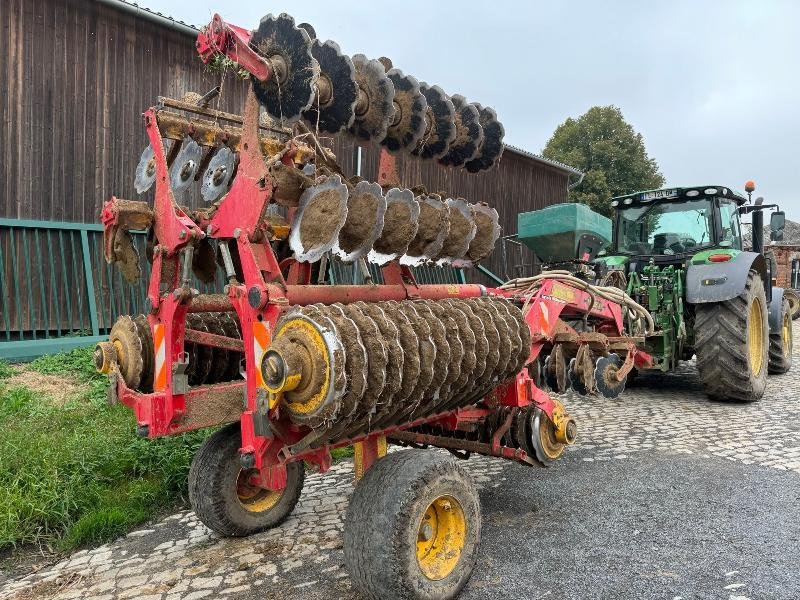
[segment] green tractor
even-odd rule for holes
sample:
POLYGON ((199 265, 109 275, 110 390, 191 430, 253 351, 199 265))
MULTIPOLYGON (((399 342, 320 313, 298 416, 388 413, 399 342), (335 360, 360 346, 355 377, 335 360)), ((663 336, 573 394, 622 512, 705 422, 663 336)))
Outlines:
MULTIPOLYGON (((709 398, 720 400, 757 401, 764 395, 767 373, 786 373, 792 363, 792 316, 783 289, 773 285, 773 265, 764 253, 763 212, 772 208, 770 227, 772 239, 780 239, 786 216, 776 206, 749 199, 755 186, 747 182, 748 199, 723 186, 704 186, 643 191, 612 199, 615 214, 612 222, 581 206, 561 205, 519 216, 519 241, 531 248, 545 262, 563 269, 566 262, 571 263, 571 271, 600 285, 619 287, 651 313, 656 329, 644 337, 644 349, 654 357, 653 369, 668 372, 696 355, 700 379, 709 398), (752 249, 744 249, 741 215, 752 214, 752 249), (559 213, 571 218, 552 218, 559 213)), ((629 334, 643 336, 635 321, 629 321, 629 334)))

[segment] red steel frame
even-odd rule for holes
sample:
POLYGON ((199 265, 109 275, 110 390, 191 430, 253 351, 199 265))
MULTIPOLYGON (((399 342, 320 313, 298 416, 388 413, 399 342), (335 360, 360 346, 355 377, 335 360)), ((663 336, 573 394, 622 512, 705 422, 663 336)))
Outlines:
MULTIPOLYGON (((286 480, 285 462, 301 459, 312 460, 324 471, 330 464, 329 447, 288 456, 288 447, 301 440, 308 431, 289 422, 280 412, 279 405, 268 409, 270 432, 257 432, 259 366, 256 348, 263 347, 281 314, 290 306, 342 302, 475 297, 488 294, 509 297, 513 294, 477 285, 417 285, 411 270, 394 261, 383 267, 384 285, 310 286, 310 266, 290 259, 279 264, 265 235, 255 235, 263 209, 272 200, 272 188, 258 138, 258 104, 251 90, 247 97, 243 119, 239 168, 230 190, 204 230, 178 207, 171 190, 167 162, 154 107, 144 113, 145 128, 154 153, 156 167, 154 225, 157 240, 148 293, 151 310, 148 316, 156 350, 155 392, 146 394, 127 388, 122 378, 118 378, 118 398, 134 410, 141 430, 154 437, 187 430, 178 423, 189 404, 212 389, 217 393, 244 394, 245 406, 240 418, 243 459, 261 472, 253 481, 270 489, 282 489, 286 480), (235 310, 240 322, 245 359, 245 380, 183 389, 174 389, 174 368, 184 355, 187 312, 235 310), (223 296, 199 296, 180 278, 181 256, 186 246, 206 236, 237 245, 244 281, 231 280, 223 296)), ((436 423, 451 430, 486 417, 499 405, 517 407, 536 404, 552 419, 555 402, 538 388, 524 368, 515 378, 499 386, 484 399, 483 405, 452 411, 336 443, 333 447, 363 442, 365 469, 377 458, 377 438, 424 423, 436 423)), ((529 360, 536 360, 544 345, 567 326, 559 319, 562 314, 584 314, 592 300, 586 292, 547 280, 535 295, 525 316, 533 337, 529 360), (570 290, 567 299, 553 296, 554 285, 570 290)), ((269 67, 249 46, 251 32, 226 24, 217 14, 209 26, 197 36, 197 50, 206 63, 216 53, 223 53, 261 79, 269 79, 269 67)), ((591 310, 593 318, 602 322, 600 329, 611 335, 623 336, 621 309, 618 305, 603 301, 591 310)), ((379 184, 397 184, 394 157, 382 150, 379 169, 379 184)), ((495 444, 498 456, 517 459, 522 451, 499 447, 499 437, 495 444)), ((292 164, 292 149, 280 158, 285 164, 292 164)))

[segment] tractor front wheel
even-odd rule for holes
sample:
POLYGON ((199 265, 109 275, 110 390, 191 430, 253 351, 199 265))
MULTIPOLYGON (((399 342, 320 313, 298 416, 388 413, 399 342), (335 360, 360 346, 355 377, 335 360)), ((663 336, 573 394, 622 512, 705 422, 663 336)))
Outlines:
POLYGON ((738 297, 722 302, 696 305, 695 336, 695 350, 700 378, 706 392, 711 399, 722 400, 756 401, 761 399, 765 390, 768 365, 769 331, 766 292, 760 276, 756 271, 750 271, 744 291, 738 297))
POLYGON ((452 458, 433 451, 407 450, 390 454, 376 462, 366 473, 356 486, 347 511, 344 535, 344 559, 354 584, 365 597, 375 599, 397 598, 412 599, 449 599, 455 597, 467 582, 475 565, 481 526, 479 497, 471 478, 452 458))
POLYGON ((250 480, 252 472, 241 467, 239 451, 241 440, 239 423, 233 423, 212 434, 198 450, 191 465, 188 481, 190 502, 198 517, 206 526, 221 535, 237 537, 249 535, 276 526, 286 519, 297 503, 304 483, 304 464, 300 461, 287 464, 287 484, 283 490, 272 491, 253 485, 250 480))
POLYGON ((793 342, 792 319, 790 304, 785 298, 782 306, 780 326, 778 331, 769 335, 769 362, 768 369, 770 374, 783 374, 790 370, 792 363, 793 342))

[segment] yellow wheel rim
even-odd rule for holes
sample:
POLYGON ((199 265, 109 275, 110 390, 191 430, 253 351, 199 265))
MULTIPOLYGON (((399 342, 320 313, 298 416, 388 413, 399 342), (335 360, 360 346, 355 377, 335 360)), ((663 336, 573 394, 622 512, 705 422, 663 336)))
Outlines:
POLYGON ((761 300, 758 298, 754 298, 749 311, 748 336, 749 354, 751 369, 754 375, 759 375, 763 368, 765 344, 763 330, 763 312, 761 300))
POLYGON ((439 496, 428 506, 419 526, 416 548, 417 561, 423 574, 430 580, 440 580, 448 576, 455 568, 459 561, 465 544, 466 530, 466 521, 463 509, 457 500, 451 496, 439 496))
POLYGON ((252 485, 249 481, 255 470, 241 470, 237 478, 237 497, 242 507, 249 512, 260 513, 270 510, 276 505, 283 493, 283 490, 277 491, 273 491, 252 485))
POLYGON ((783 315, 782 334, 782 341, 784 356, 789 356, 792 351, 792 328, 791 317, 788 313, 783 315))
POLYGON ((539 419, 539 429, 538 434, 541 448, 547 457, 553 460, 558 459, 564 451, 565 445, 557 440, 556 435, 556 428, 554 424, 546 414, 542 413, 539 419))

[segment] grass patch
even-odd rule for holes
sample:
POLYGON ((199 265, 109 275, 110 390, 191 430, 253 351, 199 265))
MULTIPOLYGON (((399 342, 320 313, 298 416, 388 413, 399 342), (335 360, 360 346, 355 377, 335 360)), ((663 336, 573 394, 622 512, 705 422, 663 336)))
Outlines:
POLYGON ((96 373, 92 364, 90 347, 37 359, 28 368, 50 375, 67 374, 82 381, 83 393, 61 406, 56 406, 36 392, 22 387, 4 388, 0 380, 0 541, 0 550, 21 544, 32 543, 64 550, 80 545, 101 543, 124 533, 166 507, 185 501, 187 474, 194 452, 209 433, 205 431, 151 440, 136 438, 134 416, 126 406, 106 404, 107 378, 96 373))
POLYGON ((18 371, 14 367, 4 360, 0 360, 0 380, 6 379, 14 375, 18 371))
POLYGON ((331 450, 332 463, 339 462, 346 459, 354 457, 354 450, 353 446, 345 446, 337 448, 331 450))

